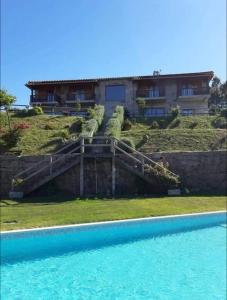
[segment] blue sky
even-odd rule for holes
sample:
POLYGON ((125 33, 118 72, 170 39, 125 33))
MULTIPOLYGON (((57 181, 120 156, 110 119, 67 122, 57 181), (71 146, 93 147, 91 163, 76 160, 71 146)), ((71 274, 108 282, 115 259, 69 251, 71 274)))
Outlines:
POLYGON ((199 0, 82 0, 1 0, 1 86, 18 97, 17 104, 28 104, 29 90, 23 85, 29 80, 70 79, 109 76, 142 75, 152 74, 154 70, 162 70, 161 74, 172 73, 204 71, 213 70, 222 80, 226 80, 226 0, 199 0))

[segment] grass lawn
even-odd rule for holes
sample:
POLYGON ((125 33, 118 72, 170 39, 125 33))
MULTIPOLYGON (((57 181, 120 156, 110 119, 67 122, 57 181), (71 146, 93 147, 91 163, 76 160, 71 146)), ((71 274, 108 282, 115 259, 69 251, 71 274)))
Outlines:
POLYGON ((173 151, 205 151, 226 149, 227 145, 226 130, 222 129, 201 129, 197 130, 183 129, 138 129, 134 129, 126 132, 123 132, 122 137, 130 138, 135 142, 136 148, 143 152, 147 152, 148 153, 152 152, 173 151), (144 134, 148 136, 148 139, 144 144, 143 139, 144 134))
MULTIPOLYGON (((18 142, 17 146, 9 149, 2 147, 0 142, 0 153, 3 154, 6 152, 13 153, 17 152, 21 155, 31 155, 52 153, 62 146, 62 134, 68 134, 70 135, 69 130, 73 123, 75 123, 79 118, 75 116, 50 116, 45 114, 41 115, 26 117, 20 117, 15 114, 11 114, 11 125, 12 127, 17 124, 25 123, 30 127, 24 130, 21 140, 18 142)), ((8 130, 8 124, 7 119, 5 113, 1 113, 1 126, 3 133, 8 130)), ((79 131, 76 131, 72 134, 75 136, 79 136, 79 131)), ((0 141, 1 139, 1 131, 0 133, 0 141)))
MULTIPOLYGON (((226 129, 219 129, 214 123, 220 116, 180 116, 173 120, 169 117, 156 117, 145 119, 134 120, 132 128, 130 130, 122 132, 121 137, 126 137, 132 139, 139 150, 146 152, 177 151, 205 151, 227 149, 227 144, 226 129), (160 125, 160 129, 152 129, 151 124, 155 119, 160 125), (144 136, 149 138, 144 142, 144 136)), ((8 130, 8 123, 5 113, 1 113, 0 120, 0 153, 3 154, 7 152, 13 154, 28 155, 54 153, 57 149, 63 145, 61 136, 68 135, 69 138, 73 135, 78 136, 80 132, 80 128, 72 130, 72 124, 78 120, 78 117, 70 116, 57 116, 41 115, 26 117, 19 116, 12 113, 11 118, 12 127, 17 124, 24 123, 28 124, 29 128, 25 129, 21 139, 15 147, 9 148, 5 147, 2 137, 8 130)))
POLYGON ((124 219, 166 215, 213 211, 222 210, 226 210, 226 196, 186 196, 170 197, 148 198, 125 199, 79 200, 73 199, 61 201, 58 195, 51 203, 49 198, 36 199, 27 198, 25 202, 19 202, 8 200, 1 200, 1 230, 8 230, 25 228, 29 228, 58 225, 73 224, 100 221, 124 219))

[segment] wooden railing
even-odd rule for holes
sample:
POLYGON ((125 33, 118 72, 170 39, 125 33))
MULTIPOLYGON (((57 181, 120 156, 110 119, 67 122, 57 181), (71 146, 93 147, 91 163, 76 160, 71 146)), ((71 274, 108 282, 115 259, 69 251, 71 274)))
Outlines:
POLYGON ((179 96, 187 96, 200 95, 204 95, 209 94, 209 88, 205 87, 198 87, 194 88, 180 88, 179 91, 179 96))
POLYGON ((86 92, 84 93, 78 94, 78 95, 74 93, 68 94, 66 98, 67 98, 66 101, 73 101, 77 102, 93 100, 93 102, 95 98, 95 94, 92 92, 86 92))
POLYGON ((138 89, 136 93, 136 97, 139 98, 139 97, 146 98, 155 98, 164 97, 165 95, 165 90, 162 88, 153 88, 155 89, 149 88, 151 89, 138 89))

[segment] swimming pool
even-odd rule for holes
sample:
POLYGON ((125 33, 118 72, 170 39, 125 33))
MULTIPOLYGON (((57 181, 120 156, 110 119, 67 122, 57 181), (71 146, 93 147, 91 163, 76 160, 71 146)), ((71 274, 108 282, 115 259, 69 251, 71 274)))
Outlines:
POLYGON ((1 279, 1 300, 28 299, 66 299, 107 300, 120 299, 124 300, 131 299, 139 300, 146 299, 164 299, 222 300, 226 299, 226 213, 220 212, 172 217, 150 218, 138 220, 111 222, 79 226, 69 226, 60 228, 2 233, 1 254, 2 264, 1 279))

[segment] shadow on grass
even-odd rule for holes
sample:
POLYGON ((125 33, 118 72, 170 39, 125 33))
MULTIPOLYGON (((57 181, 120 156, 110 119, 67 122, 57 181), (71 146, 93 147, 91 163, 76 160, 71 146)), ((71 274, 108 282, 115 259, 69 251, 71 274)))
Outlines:
POLYGON ((44 195, 38 196, 36 195, 32 196, 28 196, 16 202, 12 202, 7 200, 3 200, 2 203, 4 203, 3 206, 12 206, 20 204, 32 204, 53 205, 67 202, 76 201, 84 201, 91 200, 98 201, 96 200, 107 201, 115 201, 119 200, 123 201, 142 200, 152 198, 150 199, 154 199, 160 200, 164 198, 186 198, 190 199, 200 197, 215 197, 220 196, 227 197, 227 194, 220 193, 216 193, 208 194, 210 193, 192 194, 184 194, 177 196, 160 195, 154 194, 134 195, 136 196, 130 195, 119 195, 115 197, 110 197, 112 196, 106 197, 102 196, 98 197, 78 197, 70 193, 60 191, 54 194, 50 195, 42 196, 44 195))

